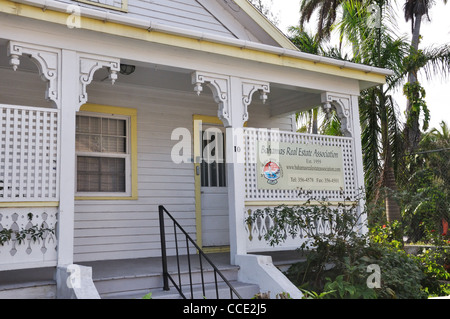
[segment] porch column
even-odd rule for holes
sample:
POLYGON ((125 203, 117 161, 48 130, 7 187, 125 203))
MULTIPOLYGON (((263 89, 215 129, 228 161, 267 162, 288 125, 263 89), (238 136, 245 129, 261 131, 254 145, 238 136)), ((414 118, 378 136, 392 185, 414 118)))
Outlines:
POLYGON ((227 170, 227 182, 228 194, 229 216, 230 246, 230 259, 231 264, 236 264, 236 255, 243 255, 247 253, 246 249, 245 232, 242 218, 245 208, 245 189, 244 178, 245 174, 244 165, 241 156, 244 150, 242 137, 243 138, 242 130, 244 126, 244 106, 242 100, 243 93, 241 79, 230 77, 230 121, 229 125, 226 129, 226 148, 227 170))
POLYGON ((270 83, 247 79, 243 79, 234 77, 230 77, 230 124, 227 128, 226 138, 228 191, 229 208, 230 250, 231 264, 237 264, 236 257, 239 255, 247 255, 246 240, 246 234, 244 224, 245 200, 245 171, 244 167, 245 161, 244 150, 245 150, 243 130, 245 123, 249 120, 248 107, 251 104, 254 93, 258 92, 264 104, 270 89, 270 83))
MULTIPOLYGON (((359 115, 358 96, 341 94, 327 92, 322 94, 322 102, 326 111, 332 107, 336 108, 336 112, 341 122, 341 130, 344 136, 352 138, 353 146, 353 159, 355 178, 355 186, 356 188, 354 196, 364 191, 364 177, 362 151, 360 119, 359 115)), ((367 217, 365 214, 361 216, 360 220, 363 226, 361 232, 367 232, 367 228, 365 224, 367 217)), ((359 202, 359 213, 362 213, 364 209, 364 199, 358 196, 359 202)))
POLYGON ((58 226, 58 267, 65 267, 73 263, 74 241, 74 216, 75 174, 75 120, 79 102, 78 97, 78 80, 79 76, 78 65, 78 57, 76 52, 67 50, 62 50, 61 95, 60 124, 60 200, 58 226))
MULTIPOLYGON (((357 185, 358 191, 364 191, 364 177, 363 160, 362 153, 361 132, 359 108, 358 97, 351 95, 350 100, 351 108, 353 120, 353 128, 354 158, 356 179, 355 184, 357 185)), ((368 230, 366 226, 367 218, 367 213, 361 216, 361 221, 364 226, 361 230, 363 233, 367 233, 368 230)), ((363 197, 360 197, 359 208, 360 212, 363 212, 365 204, 363 197)))
POLYGON ((269 83, 253 80, 215 74, 200 72, 194 72, 192 75, 192 83, 195 84, 195 91, 199 94, 203 91, 202 84, 206 84, 210 88, 214 95, 214 99, 218 105, 218 116, 224 124, 226 131, 227 186, 228 190, 229 216, 230 250, 231 264, 236 264, 236 256, 247 254, 244 222, 245 200, 245 189, 244 148, 243 130, 245 122, 248 120, 248 113, 247 108, 250 103, 255 92, 259 92, 264 103, 267 98, 267 93, 269 93, 269 83))
POLYGON ((75 185, 76 175, 76 148, 75 144, 76 126, 76 113, 84 103, 88 101, 87 87, 92 81, 95 72, 104 67, 108 68, 110 72, 110 79, 114 85, 120 66, 120 60, 115 58, 80 53, 68 50, 62 50, 61 95, 60 130, 60 203, 58 237, 58 267, 64 267, 73 264, 74 246, 75 185))

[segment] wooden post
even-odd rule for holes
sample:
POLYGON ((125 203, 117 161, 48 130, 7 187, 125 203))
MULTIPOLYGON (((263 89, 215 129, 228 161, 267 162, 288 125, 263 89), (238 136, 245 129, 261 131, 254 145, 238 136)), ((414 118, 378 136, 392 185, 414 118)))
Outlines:
POLYGON ((244 124, 243 116, 245 111, 242 98, 243 96, 242 83, 241 79, 232 77, 230 79, 230 87, 229 98, 231 114, 231 126, 226 129, 227 177, 229 212, 230 246, 230 254, 231 264, 236 264, 236 255, 246 255, 246 250, 245 231, 243 221, 243 216, 245 208, 245 190, 244 177, 245 175, 244 164, 241 156, 244 151, 242 136, 242 131, 244 124))
POLYGON ((61 92, 60 129, 60 152, 59 156, 60 166, 60 200, 58 226, 58 267, 63 267, 73 263, 74 241, 74 208, 75 186, 75 147, 76 113, 78 106, 78 89, 79 85, 78 81, 79 73, 78 67, 79 63, 77 53, 72 51, 62 50, 61 92))

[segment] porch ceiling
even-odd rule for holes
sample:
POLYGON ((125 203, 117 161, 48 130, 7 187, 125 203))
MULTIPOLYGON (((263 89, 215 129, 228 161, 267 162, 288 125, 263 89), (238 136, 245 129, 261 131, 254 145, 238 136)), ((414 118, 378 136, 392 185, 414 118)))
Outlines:
MULTIPOLYGON (((129 75, 119 74, 119 77, 115 85, 156 88, 166 90, 171 90, 194 94, 193 86, 191 82, 191 75, 194 70, 128 60, 122 59, 121 63, 136 66, 135 71, 129 75)), ((279 116, 293 113, 309 109, 319 105, 322 92, 304 88, 285 85, 284 84, 270 83, 270 93, 266 102, 269 105, 272 116, 279 116)), ((38 68, 30 58, 22 57, 16 74, 27 74, 32 77, 38 86, 45 90, 45 82, 39 81, 38 68)), ((13 68, 9 65, 9 61, 6 48, 8 40, 0 39, 0 71, 11 72, 13 68)), ((104 69, 100 69, 94 75, 93 83, 97 83, 108 82, 108 70, 104 69)), ((3 90, 0 86, 0 96, 3 90)), ((255 97, 254 102, 258 101, 255 97)))
MULTIPOLYGON (((121 60, 122 64, 134 65, 136 67, 134 72, 130 75, 120 75, 116 85, 126 85, 157 88, 168 90, 172 90, 190 93, 194 93, 194 87, 191 82, 191 75, 193 70, 172 67, 152 64, 141 63, 134 61, 121 60)), ((321 104, 321 91, 275 83, 270 83, 270 93, 266 102, 270 106, 271 116, 280 116, 310 109, 321 104)), ((108 81, 108 74, 107 70, 103 69, 96 72, 93 80, 96 82, 108 81)), ((208 89, 206 89, 204 94, 208 94, 208 89)), ((258 99, 254 97, 254 102, 258 99)))

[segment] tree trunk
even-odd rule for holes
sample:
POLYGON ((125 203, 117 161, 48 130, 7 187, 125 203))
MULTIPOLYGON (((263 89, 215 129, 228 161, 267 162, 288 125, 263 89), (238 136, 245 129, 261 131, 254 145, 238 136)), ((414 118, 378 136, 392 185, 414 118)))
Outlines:
MULTIPOLYGON (((399 221, 399 223, 402 219, 400 207, 395 199, 392 195, 388 193, 385 199, 387 222, 399 221)), ((397 187, 395 179, 394 170, 391 164, 390 166, 386 167, 385 176, 385 185, 388 191, 397 191, 397 187)))
POLYGON ((401 214, 399 205, 390 193, 393 191, 397 191, 397 185, 396 181, 393 167, 391 147, 389 139, 388 126, 388 119, 385 98, 382 93, 382 85, 379 92, 381 92, 380 97, 380 114, 381 130, 383 149, 384 164, 382 174, 383 186, 388 189, 386 195, 385 199, 386 211, 386 216, 389 223, 395 220, 401 221, 401 214))
MULTIPOLYGON (((407 121, 407 125, 405 126, 405 130, 406 148, 409 152, 413 152, 417 148, 420 141, 420 135, 421 135, 419 122, 419 118, 420 112, 412 111, 412 101, 407 97, 406 113, 407 121)), ((414 54, 418 51, 420 36, 421 23, 423 15, 418 13, 415 18, 411 43, 412 50, 411 54, 414 54)), ((411 70, 408 75, 408 83, 413 84, 418 82, 417 75, 417 70, 411 70)))
POLYGON ((312 134, 318 134, 318 108, 316 108, 312 110, 312 134))

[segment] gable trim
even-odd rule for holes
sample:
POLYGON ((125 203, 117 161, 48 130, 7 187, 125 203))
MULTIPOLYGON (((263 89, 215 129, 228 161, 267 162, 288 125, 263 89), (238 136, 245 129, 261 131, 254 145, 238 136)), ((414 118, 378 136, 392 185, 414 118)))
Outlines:
POLYGON ((298 51, 298 49, 282 32, 267 19, 264 15, 251 4, 246 0, 234 0, 234 2, 262 28, 271 37, 283 48, 298 51))

